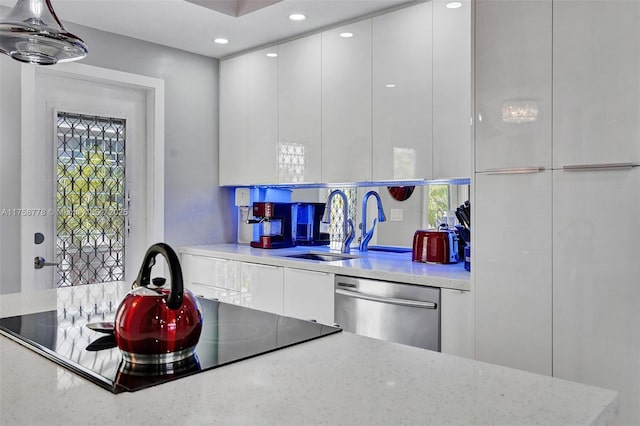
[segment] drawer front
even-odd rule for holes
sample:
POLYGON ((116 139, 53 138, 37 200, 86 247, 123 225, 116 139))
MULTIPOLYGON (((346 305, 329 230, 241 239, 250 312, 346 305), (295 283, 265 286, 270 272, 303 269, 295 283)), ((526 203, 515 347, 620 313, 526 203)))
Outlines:
POLYGON ((241 286, 238 277, 238 271, 237 262, 229 260, 186 254, 182 254, 182 267, 184 280, 196 284, 200 284, 239 291, 241 286))
POLYGON ((185 287, 191 291, 194 295, 208 299, 213 299, 231 304, 242 305, 241 293, 237 291, 221 288, 214 287, 207 285, 195 283, 188 281, 184 282, 185 287))

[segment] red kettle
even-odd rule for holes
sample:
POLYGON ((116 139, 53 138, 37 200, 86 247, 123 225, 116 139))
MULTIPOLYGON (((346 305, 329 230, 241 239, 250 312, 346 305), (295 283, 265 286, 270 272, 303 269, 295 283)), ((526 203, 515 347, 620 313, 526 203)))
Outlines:
POLYGON ((201 333, 203 318, 197 299, 190 291, 183 288, 182 270, 176 252, 165 243, 158 243, 151 246, 146 253, 140 270, 130 292, 125 297, 116 311, 114 327, 115 340, 126 361, 133 364, 147 364, 170 363, 186 359, 193 355, 201 333), (152 283, 150 279, 151 269, 158 254, 163 255, 169 266, 171 286, 170 290, 161 287, 165 284, 165 278, 154 278, 152 283))

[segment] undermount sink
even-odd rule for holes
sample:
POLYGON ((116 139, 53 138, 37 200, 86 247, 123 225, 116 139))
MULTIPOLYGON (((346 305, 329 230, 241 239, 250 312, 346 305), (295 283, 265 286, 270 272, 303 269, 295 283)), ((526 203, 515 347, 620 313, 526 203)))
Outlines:
POLYGON ((302 253, 287 255, 283 257, 285 257, 326 262, 347 260, 352 259, 358 258, 358 256, 349 255, 345 254, 327 253, 305 252, 307 253, 302 253))

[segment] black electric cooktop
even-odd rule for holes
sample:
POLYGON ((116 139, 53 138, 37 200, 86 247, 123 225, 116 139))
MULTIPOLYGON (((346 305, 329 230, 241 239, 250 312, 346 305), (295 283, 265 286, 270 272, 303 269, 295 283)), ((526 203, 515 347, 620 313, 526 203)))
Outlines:
MULTIPOLYGON (((181 362, 151 366, 141 366, 125 363, 112 335, 89 330, 83 321, 91 313, 71 313, 67 308, 0 319, 0 333, 26 346, 58 364, 69 369, 111 392, 135 391, 190 375, 322 337, 341 331, 340 328, 288 317, 221 302, 199 298, 204 320, 201 336, 194 356, 181 362)), ((102 317, 101 321, 112 321, 114 314, 113 310, 102 317)))

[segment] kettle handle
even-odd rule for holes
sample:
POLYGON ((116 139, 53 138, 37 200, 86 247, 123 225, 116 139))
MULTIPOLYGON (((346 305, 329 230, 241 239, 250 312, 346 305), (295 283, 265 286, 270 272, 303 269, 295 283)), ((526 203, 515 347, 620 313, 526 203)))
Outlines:
POLYGON ((178 309, 182 305, 184 290, 182 272, 178 256, 172 248, 165 243, 156 243, 148 248, 143 261, 142 265, 135 282, 133 286, 148 286, 150 283, 151 268, 155 265, 155 259, 156 255, 161 254, 166 260, 168 264, 171 281, 171 290, 166 302, 167 307, 173 310, 178 309))

